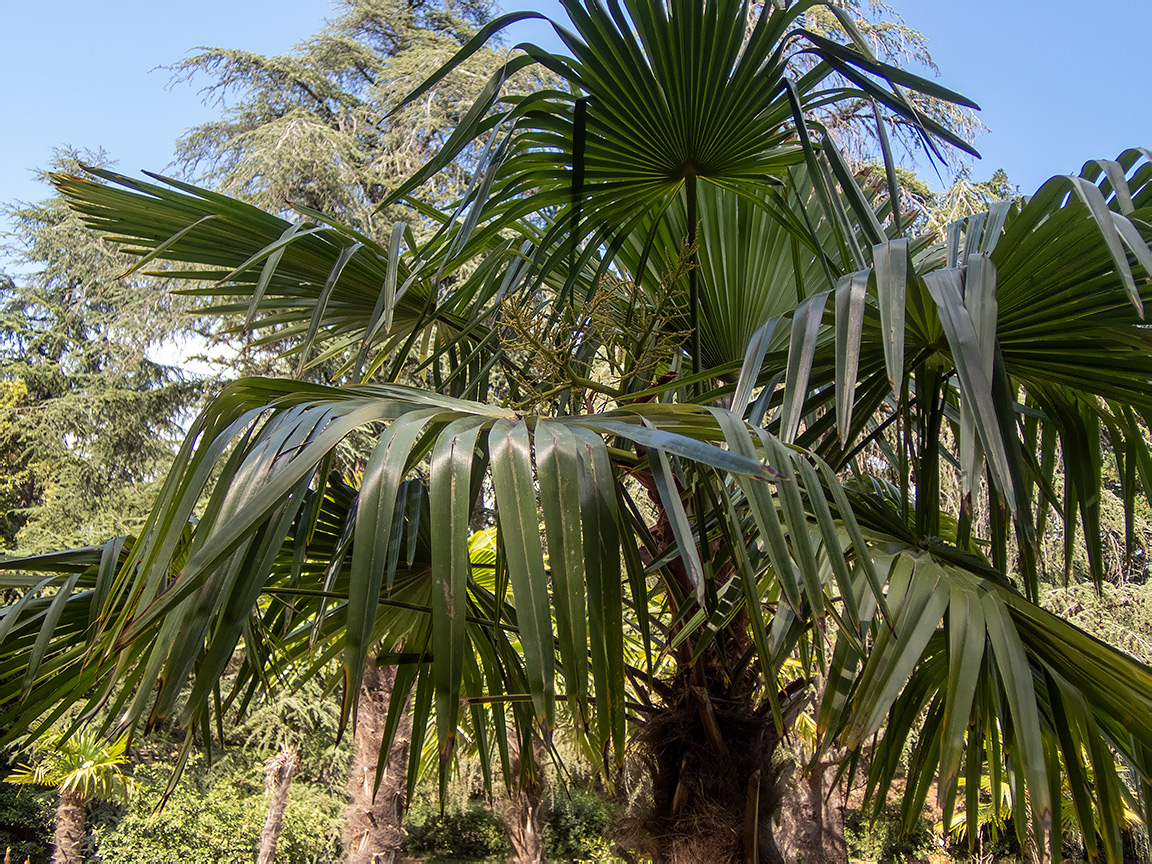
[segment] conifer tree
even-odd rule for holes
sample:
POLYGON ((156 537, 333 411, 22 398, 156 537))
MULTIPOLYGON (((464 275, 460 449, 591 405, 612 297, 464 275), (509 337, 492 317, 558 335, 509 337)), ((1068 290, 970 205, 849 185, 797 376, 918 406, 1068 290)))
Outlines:
MULTIPOLYGON (((18 204, 8 210, 16 229, 5 250, 22 273, 0 284, 0 459, 8 470, 0 499, 0 545, 26 553, 102 541, 117 534, 130 533, 151 504, 147 485, 168 466, 181 430, 182 417, 198 391, 198 383, 178 368, 156 360, 158 346, 186 327, 185 303, 157 280, 124 275, 133 261, 87 227, 58 194, 40 202, 18 204)), ((50 166, 57 171, 77 171, 79 165, 107 162, 106 154, 60 150, 50 166)))
MULTIPOLYGON (((324 28, 286 55, 266 56, 232 48, 208 48, 170 67, 174 84, 208 80, 201 91, 206 101, 221 108, 221 118, 190 129, 178 142, 176 163, 188 178, 276 213, 301 205, 347 221, 371 235, 391 226, 393 214, 373 212, 386 193, 438 151, 475 99, 476 92, 500 62, 493 50, 482 50, 419 101, 392 115, 403 95, 432 73, 488 20, 492 7, 490 0, 344 0, 324 28)), ((461 160, 420 195, 441 205, 457 197, 468 179, 467 159, 461 160)))

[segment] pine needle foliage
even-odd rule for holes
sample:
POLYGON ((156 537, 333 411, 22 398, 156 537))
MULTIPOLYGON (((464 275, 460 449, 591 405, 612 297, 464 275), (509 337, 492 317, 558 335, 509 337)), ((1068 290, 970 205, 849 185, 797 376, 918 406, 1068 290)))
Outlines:
MULTIPOLYGON (((472 103, 482 83, 498 63, 495 50, 483 50, 418 102, 394 113, 400 96, 433 72, 488 21, 492 7, 486 0, 420 0, 342 0, 324 28, 285 55, 266 56, 231 48, 207 48, 169 67, 173 85, 199 83, 204 101, 221 109, 223 117, 190 129, 178 142, 176 163, 186 177, 275 212, 287 212, 296 204, 345 220, 371 236, 379 236, 391 226, 375 209, 389 190, 439 150, 472 103)), ((421 192, 423 199, 443 206, 460 195, 469 178, 463 162, 421 192)))
MULTIPOLYGON (((6 548, 32 552, 94 542, 136 529, 151 502, 146 487, 169 465, 189 410, 200 392, 199 383, 179 369, 153 359, 160 344, 188 331, 190 303, 173 295, 163 280, 138 276, 123 278, 133 261, 113 243, 90 229, 58 194, 43 201, 16 205, 8 211, 17 229, 5 248, 21 272, 0 286, 0 378, 7 394, 0 412, 0 456, 9 467, 10 496, 5 502, 7 527, 0 541, 6 548)), ((106 154, 57 151, 52 169, 76 171, 79 165, 106 161, 106 154)))

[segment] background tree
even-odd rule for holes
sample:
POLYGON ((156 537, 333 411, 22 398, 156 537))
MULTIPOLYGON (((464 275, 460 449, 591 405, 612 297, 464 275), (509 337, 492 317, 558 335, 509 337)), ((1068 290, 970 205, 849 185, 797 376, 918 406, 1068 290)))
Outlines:
POLYGON ((292 781, 300 767, 315 774, 321 765, 337 757, 337 715, 331 701, 325 698, 322 689, 314 683, 304 685, 298 692, 280 692, 264 695, 235 732, 245 748, 271 754, 263 763, 267 812, 256 857, 258 864, 269 864, 276 859, 276 851, 290 797, 292 781))
MULTIPOLYGON (((390 214, 375 212, 385 193, 437 151, 472 104, 480 85, 498 63, 494 51, 483 50, 415 104, 393 113, 401 96, 433 72, 490 19, 491 5, 487 0, 399 2, 395 0, 342 0, 327 26, 286 55, 267 57, 236 49, 210 48, 172 66, 173 85, 209 79, 200 92, 223 112, 222 118, 191 129, 178 142, 176 164, 187 178, 277 213, 297 204, 346 221, 375 238, 391 228, 390 214)), ((444 205, 459 195, 470 176, 463 161, 420 193, 433 203, 444 205)))
POLYGON ((924 208, 927 215, 925 230, 943 231, 948 225, 977 213, 985 212, 997 202, 1015 201, 1021 198, 1022 194, 1018 186, 1012 183, 1003 169, 996 170, 987 181, 976 181, 972 179, 968 168, 961 169, 951 185, 943 193, 926 198, 924 208))
POLYGON ((0 381, 0 441, 4 442, 0 457, 3 463, 3 478, 0 482, 0 542, 7 549, 15 548, 16 538, 32 510, 43 498, 43 471, 36 461, 35 442, 14 422, 17 412, 28 409, 28 388, 22 380, 0 381))
MULTIPOLYGON (((19 205, 9 211, 17 230, 4 249, 23 273, 0 285, 0 374, 6 396, 0 428, 0 452, 8 466, 4 541, 8 547, 34 552, 96 542, 137 529, 151 504, 150 483, 165 471, 175 450, 184 417, 200 391, 196 379, 179 369, 153 359, 162 344, 184 331, 186 305, 157 279, 121 278, 133 261, 86 226, 58 195, 39 203, 19 205)), ((95 165, 107 160, 103 154, 59 151, 52 168, 74 172, 79 161, 95 165)))
POLYGON ((23 766, 3 779, 10 783, 57 787, 59 798, 57 811, 53 864, 82 864, 87 805, 90 801, 103 800, 126 802, 132 791, 132 780, 125 775, 122 768, 126 761, 127 736, 110 744, 92 731, 84 730, 65 738, 58 736, 42 739, 36 750, 38 757, 35 766, 23 766))

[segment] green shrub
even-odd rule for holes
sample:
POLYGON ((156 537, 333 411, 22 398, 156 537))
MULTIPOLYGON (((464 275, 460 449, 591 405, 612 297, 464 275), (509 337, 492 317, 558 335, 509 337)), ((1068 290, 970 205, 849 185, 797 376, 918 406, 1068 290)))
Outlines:
POLYGON ((10 849, 12 862, 23 862, 26 858, 37 864, 48 861, 51 855, 54 828, 55 794, 50 790, 42 790, 26 787, 18 787, 8 784, 0 784, 0 856, 5 849, 10 849))
MULTIPOLYGON (((980 825, 979 835, 974 844, 980 858, 995 861, 1013 862, 1024 860, 1027 856, 1021 854, 1021 848, 1012 819, 1008 817, 1003 824, 997 827, 987 823, 980 825)), ((955 861, 969 860, 971 856, 967 836, 957 836, 949 840, 947 851, 950 858, 955 861)), ((1073 843, 1065 847, 1065 856, 1078 861, 1082 857, 1076 854, 1077 843, 1073 843)), ((1065 834, 1065 843, 1069 842, 1069 835, 1065 834)))
POLYGON ((906 834, 901 833, 901 820, 899 807, 895 804, 887 804, 876 821, 870 825, 865 817, 857 808, 847 808, 844 813, 844 834, 850 860, 864 860, 875 861, 881 864, 899 864, 925 859, 929 853, 940 850, 929 818, 922 816, 913 832, 906 834))
MULTIPOLYGON (((93 812, 94 860, 105 864, 202 864, 207 861, 246 864, 253 859, 267 812, 260 766, 225 763, 206 769, 200 764, 192 764, 161 809, 157 809, 170 778, 168 765, 141 765, 136 772, 137 796, 129 807, 119 812, 93 812)), ((309 783, 293 783, 276 857, 281 864, 325 864, 342 860, 339 839, 343 802, 309 783)))
POLYGON ((510 851, 505 827, 500 818, 489 810, 476 804, 470 804, 461 809, 446 809, 442 815, 437 807, 426 801, 418 800, 409 811, 403 824, 408 835, 403 851, 407 854, 460 859, 483 859, 492 856, 502 857, 510 851))
POLYGON ((568 861, 605 860, 601 857, 610 846, 604 839, 612 821, 613 804, 592 792, 588 792, 578 788, 570 787, 552 793, 549 797, 548 806, 549 810, 544 835, 546 856, 549 861, 568 861))

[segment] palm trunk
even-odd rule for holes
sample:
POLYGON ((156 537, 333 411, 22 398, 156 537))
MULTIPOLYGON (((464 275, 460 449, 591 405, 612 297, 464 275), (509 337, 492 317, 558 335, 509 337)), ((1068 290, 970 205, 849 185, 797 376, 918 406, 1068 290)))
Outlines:
POLYGON ((516 864, 544 864, 543 831, 543 800, 536 789, 516 789, 509 795, 503 808, 503 814, 509 834, 509 841, 513 851, 512 860, 516 864))
POLYGON ((534 741, 533 752, 533 764, 530 771, 525 772, 517 759, 512 765, 512 774, 520 776, 517 785, 501 800, 500 811, 506 826, 513 852, 512 860, 517 864, 544 864, 543 832, 544 826, 544 798, 545 780, 542 767, 543 749, 539 741, 534 741))
MULTIPOLYGON (((795 681, 780 693, 769 693, 755 661, 734 670, 731 659, 747 655, 749 644, 739 619, 716 638, 706 653, 693 662, 689 642, 680 646, 680 669, 671 681, 652 681, 654 698, 641 713, 646 716, 634 739, 653 794, 646 812, 634 812, 620 827, 621 840, 650 854, 656 864, 785 864, 773 831, 791 775, 778 752, 781 741, 769 700, 777 699, 787 730, 804 704, 807 681, 795 681)), ((655 548, 666 548, 675 542, 669 518, 649 473, 634 475, 644 485, 658 516, 650 530, 655 548)), ((694 589, 682 561, 674 558, 665 565, 685 596, 691 597, 694 589)), ((646 548, 638 551, 644 564, 652 563, 646 548)), ((716 573, 717 584, 721 584, 723 573, 716 573)), ((697 495, 695 510, 703 503, 697 495)))
POLYGON ((76 791, 60 791, 56 816, 55 843, 52 864, 83 864, 82 848, 85 831, 85 823, 87 798, 76 791))
POLYGON ((807 864, 847 864, 848 858, 843 829, 843 810, 841 798, 837 788, 828 786, 829 771, 834 772, 839 763, 835 761, 823 761, 811 767, 805 778, 796 773, 796 782, 789 785, 782 815, 782 836, 777 839, 786 860, 801 859, 807 864))
POLYGON ((288 803, 291 781, 299 765, 299 749, 295 746, 282 750, 265 762, 265 771, 266 793, 268 797, 268 811, 265 824, 261 834, 260 845, 256 860, 257 864, 271 864, 275 859, 276 847, 282 828, 284 813, 288 803))
POLYGON ((395 674, 392 667, 378 667, 373 658, 365 666, 353 743, 353 753, 349 781, 350 802, 346 812, 344 839, 348 864, 395 864, 405 836, 401 824, 404 809, 406 764, 412 721, 406 711, 398 730, 377 793, 373 798, 376 774, 395 674))
MULTIPOLYGON (((656 864, 785 864, 774 837, 774 821, 779 812, 790 775, 778 755, 780 740, 767 699, 757 699, 758 675, 745 673, 737 681, 725 680, 716 669, 703 669, 682 670, 675 680, 657 688, 663 698, 648 711, 636 738, 653 793, 648 811, 636 815, 624 829, 625 840, 651 854, 656 864)), ((794 719, 802 701, 803 687, 799 684, 778 695, 787 725, 794 719)))

